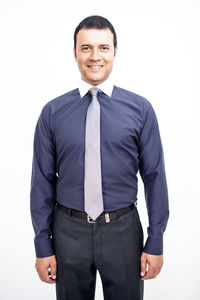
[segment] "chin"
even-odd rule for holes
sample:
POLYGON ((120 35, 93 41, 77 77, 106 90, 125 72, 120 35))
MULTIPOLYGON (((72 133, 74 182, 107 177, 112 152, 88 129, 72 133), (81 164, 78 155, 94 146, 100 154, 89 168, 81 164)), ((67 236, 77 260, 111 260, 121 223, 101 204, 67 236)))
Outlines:
POLYGON ((92 77, 94 78, 88 78, 90 82, 97 84, 95 85, 99 84, 105 80, 102 78, 94 77, 96 78, 92 77))

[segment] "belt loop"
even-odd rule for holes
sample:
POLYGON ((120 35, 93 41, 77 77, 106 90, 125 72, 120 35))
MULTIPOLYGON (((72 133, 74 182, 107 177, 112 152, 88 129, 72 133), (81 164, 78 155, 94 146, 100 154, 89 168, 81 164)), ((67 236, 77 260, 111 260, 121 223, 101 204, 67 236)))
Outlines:
POLYGON ((115 211, 114 213, 116 216, 117 219, 120 215, 119 211, 115 211))
POLYGON ((72 209, 70 208, 68 209, 69 213, 70 218, 72 215, 72 209))

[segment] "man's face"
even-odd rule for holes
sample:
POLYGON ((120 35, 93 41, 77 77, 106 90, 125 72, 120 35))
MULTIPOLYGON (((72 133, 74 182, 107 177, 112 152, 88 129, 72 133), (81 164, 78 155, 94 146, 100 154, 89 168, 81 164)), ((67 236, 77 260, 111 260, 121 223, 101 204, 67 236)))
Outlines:
POLYGON ((112 32, 108 29, 99 30, 97 29, 82 29, 77 33, 76 44, 76 54, 74 48, 74 54, 76 62, 77 60, 78 65, 81 75, 82 79, 88 83, 94 86, 98 85, 107 79, 112 70, 113 66, 114 58, 115 60, 114 50, 116 55, 117 47, 114 49, 113 36, 112 32))

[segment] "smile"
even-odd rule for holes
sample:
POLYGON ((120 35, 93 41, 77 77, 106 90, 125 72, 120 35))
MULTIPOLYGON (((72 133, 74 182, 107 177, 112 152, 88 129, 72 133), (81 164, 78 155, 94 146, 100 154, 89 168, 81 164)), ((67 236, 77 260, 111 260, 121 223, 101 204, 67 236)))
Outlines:
POLYGON ((93 70, 98 70, 102 68, 104 66, 100 65, 94 65, 90 66, 88 65, 89 68, 93 70))

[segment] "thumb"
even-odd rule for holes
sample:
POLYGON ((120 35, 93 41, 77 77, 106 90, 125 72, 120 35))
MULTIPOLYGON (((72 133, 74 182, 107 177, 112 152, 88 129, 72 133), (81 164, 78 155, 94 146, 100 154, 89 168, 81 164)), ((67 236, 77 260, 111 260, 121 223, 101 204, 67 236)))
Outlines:
POLYGON ((50 264, 51 272, 51 278, 55 280, 56 279, 56 275, 57 271, 56 262, 52 262, 54 263, 50 264))
POLYGON ((141 274, 139 275, 144 276, 145 275, 147 267, 147 259, 144 254, 143 256, 142 254, 141 259, 141 274))

